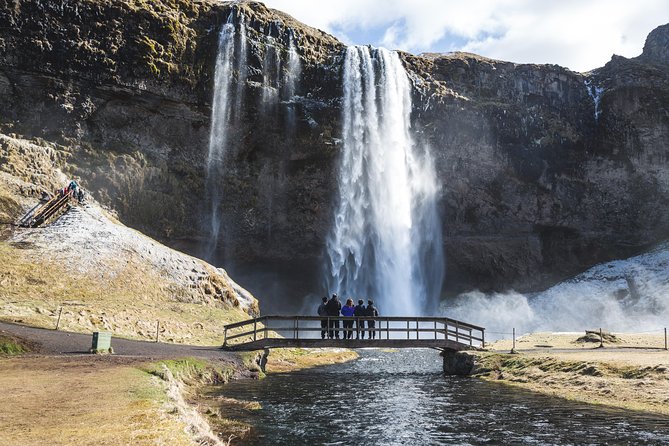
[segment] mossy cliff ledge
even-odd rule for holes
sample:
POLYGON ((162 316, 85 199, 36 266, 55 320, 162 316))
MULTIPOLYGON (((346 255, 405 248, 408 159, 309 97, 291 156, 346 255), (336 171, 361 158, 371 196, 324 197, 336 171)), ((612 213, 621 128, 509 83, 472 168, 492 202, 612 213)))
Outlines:
MULTIPOLYGON (((248 51, 240 124, 229 132, 236 146, 225 175, 218 179, 226 193, 222 206, 224 219, 219 249, 234 277, 259 296, 270 287, 261 281, 245 282, 253 266, 266 272, 275 294, 298 295, 317 288, 323 250, 335 207, 341 135, 342 58, 345 46, 332 37, 254 2, 102 0, 43 2, 18 0, 0 7, 0 132, 43 138, 68 149, 67 166, 102 203, 114 207, 122 221, 176 247, 196 252, 202 237, 202 202, 219 29, 235 8, 235 17, 244 16, 248 51), (302 70, 293 99, 266 106, 263 83, 270 47, 285 62, 290 38, 295 40, 302 70), (295 120, 287 124, 287 109, 294 111, 295 120), (282 272, 277 282, 270 272, 282 272)), ((632 59, 615 56, 604 67, 582 74, 554 65, 530 65, 492 60, 470 54, 401 55, 414 87, 412 122, 420 143, 430 147, 441 183, 440 212, 442 217, 449 293, 473 288, 535 290, 600 262, 636 254, 669 236, 669 214, 656 211, 669 205, 669 53, 667 24, 650 33, 642 55, 632 59)))

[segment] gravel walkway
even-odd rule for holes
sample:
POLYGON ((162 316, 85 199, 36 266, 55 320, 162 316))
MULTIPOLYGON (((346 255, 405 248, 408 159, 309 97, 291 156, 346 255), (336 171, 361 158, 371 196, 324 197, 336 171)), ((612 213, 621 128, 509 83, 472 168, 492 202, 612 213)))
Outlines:
MULTIPOLYGON (((39 346, 36 353, 47 354, 61 354, 65 355, 78 354, 88 354, 92 343, 92 334, 75 333, 38 328, 4 322, 0 322, 0 335, 7 334, 26 340, 39 346)), ((159 358, 200 357, 218 359, 228 359, 231 354, 223 351, 217 346, 197 346, 139 341, 116 338, 112 338, 112 346, 114 350, 114 355, 133 356, 144 357, 148 359, 159 358)))

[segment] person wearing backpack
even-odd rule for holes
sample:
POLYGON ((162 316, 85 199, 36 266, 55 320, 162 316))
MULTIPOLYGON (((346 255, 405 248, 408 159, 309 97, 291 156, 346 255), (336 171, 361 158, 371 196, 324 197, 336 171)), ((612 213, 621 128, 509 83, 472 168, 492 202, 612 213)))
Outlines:
MULTIPOLYGON (((356 339, 365 338, 365 320, 356 319, 356 339)), ((354 316, 358 318, 365 317, 366 315, 366 309, 364 305, 364 300, 360 299, 358 301, 358 305, 355 306, 354 311, 354 316)))
MULTIPOLYGON (((379 313, 372 300, 368 300, 368 304, 366 308, 366 317, 378 317, 379 313)), ((367 324, 369 329, 369 335, 370 339, 375 339, 376 332, 375 331, 375 320, 367 320, 367 324)))
MULTIPOLYGON (((329 317, 334 318, 338 318, 342 307, 341 302, 338 298, 337 294, 333 294, 331 298, 326 305, 327 312, 329 317)), ((330 338, 334 338, 339 339, 339 328, 340 324, 338 319, 330 319, 329 334, 330 338)))

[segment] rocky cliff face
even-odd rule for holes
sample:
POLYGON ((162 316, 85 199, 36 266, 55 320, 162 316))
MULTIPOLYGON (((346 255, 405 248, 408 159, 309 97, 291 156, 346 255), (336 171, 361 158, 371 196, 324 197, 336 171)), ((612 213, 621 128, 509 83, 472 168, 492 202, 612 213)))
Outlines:
MULTIPOLYGON (((222 205, 224 220, 218 259, 265 304, 272 295, 318 291, 321 260, 336 198, 336 168, 340 149, 341 63, 344 46, 330 36, 256 3, 235 4, 162 0, 156 2, 95 0, 48 2, 17 1, 0 5, 0 99, 5 106, 0 113, 1 131, 48 139, 73 148, 66 156, 69 169, 103 201, 115 207, 124 222, 196 254, 201 244, 203 174, 207 150, 218 31, 234 8, 246 23, 249 54, 241 124, 231 132, 236 144, 233 161, 221 180, 226 192, 222 205), (303 69, 294 99, 266 102, 267 55, 270 49, 280 56, 275 71, 284 72, 289 36, 295 37, 303 69), (290 109, 296 120, 285 120, 290 109)), ((601 261, 636 253, 669 236, 669 74, 669 28, 665 25, 649 35, 643 54, 634 60, 615 56, 605 67, 583 75, 552 65, 519 65, 466 54, 402 56, 415 88, 413 122, 422 143, 430 145, 442 183, 441 205, 447 258, 446 292, 473 288, 535 290, 601 261)))

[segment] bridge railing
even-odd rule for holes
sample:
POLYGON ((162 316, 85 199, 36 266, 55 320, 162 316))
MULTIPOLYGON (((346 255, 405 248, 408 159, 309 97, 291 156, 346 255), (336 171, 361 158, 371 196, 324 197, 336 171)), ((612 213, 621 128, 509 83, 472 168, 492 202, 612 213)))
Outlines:
POLYGON ((225 346, 229 346, 259 341, 267 338, 302 339, 320 339, 323 331, 334 331, 342 334, 350 332, 354 338, 359 333, 369 340, 373 331, 376 339, 415 340, 447 340, 475 347, 485 347, 485 328, 453 319, 440 317, 342 317, 296 316, 263 316, 256 318, 224 326, 225 346), (353 327, 343 328, 343 321, 352 321, 353 327), (370 321, 374 321, 374 327, 369 327, 370 321), (337 320, 339 327, 332 328, 337 320), (322 320, 327 328, 321 327, 322 320), (365 328, 358 328, 363 324, 365 328))

